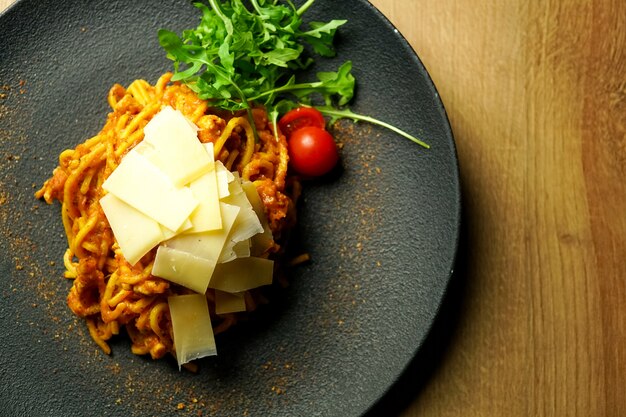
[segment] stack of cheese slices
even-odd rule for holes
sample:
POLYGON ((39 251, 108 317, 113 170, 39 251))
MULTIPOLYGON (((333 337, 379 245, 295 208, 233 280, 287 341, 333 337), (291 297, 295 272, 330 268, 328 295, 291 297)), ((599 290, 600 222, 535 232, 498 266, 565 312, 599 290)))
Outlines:
POLYGON ((209 287, 215 290, 215 314, 245 311, 244 291, 272 283, 273 262, 262 256, 273 243, 273 238, 267 222, 263 204, 253 184, 240 179, 238 174, 229 172, 221 162, 214 160, 213 143, 202 144, 197 137, 198 128, 172 107, 165 107, 144 127, 145 139, 127 154, 103 184, 103 189, 108 192, 99 202, 110 224, 121 251, 128 262, 134 265, 147 253, 157 247, 152 274, 192 290, 194 294, 171 296, 168 300, 172 322, 176 355, 179 366, 191 360, 217 354, 205 292, 209 287))

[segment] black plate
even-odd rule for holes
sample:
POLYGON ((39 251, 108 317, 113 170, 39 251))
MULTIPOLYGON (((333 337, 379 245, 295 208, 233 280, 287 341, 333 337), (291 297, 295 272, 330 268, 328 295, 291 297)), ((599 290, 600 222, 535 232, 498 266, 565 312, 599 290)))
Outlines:
POLYGON ((73 147, 101 129, 108 111, 105 97, 112 83, 126 84, 139 77, 152 82, 171 66, 157 43, 156 30, 163 27, 177 31, 196 25, 200 14, 185 0, 144 1, 22 0, 0 17, 0 284, 2 295, 0 306, 0 403, 3 415, 118 416, 204 415, 297 416, 361 416, 388 390, 417 352, 434 320, 450 277, 456 251, 460 214, 458 170, 452 134, 441 102, 429 76, 410 46, 386 19, 366 1, 318 0, 309 12, 310 18, 348 18, 337 40, 339 58, 316 66, 313 71, 335 68, 344 60, 352 59, 359 86, 352 110, 375 116, 415 133, 433 146, 429 151, 379 127, 342 121, 335 134, 343 144, 341 171, 330 180, 307 184, 300 209, 299 247, 311 253, 313 261, 290 272, 292 285, 275 293, 271 304, 236 329, 218 338, 219 357, 200 360, 201 373, 179 372, 173 360, 156 361, 132 355, 124 337, 112 343, 113 356, 103 355, 91 340, 82 320, 75 319, 64 302, 70 283, 62 278, 62 256, 65 246, 58 204, 51 207, 33 198, 33 193, 51 173, 62 150, 73 147))

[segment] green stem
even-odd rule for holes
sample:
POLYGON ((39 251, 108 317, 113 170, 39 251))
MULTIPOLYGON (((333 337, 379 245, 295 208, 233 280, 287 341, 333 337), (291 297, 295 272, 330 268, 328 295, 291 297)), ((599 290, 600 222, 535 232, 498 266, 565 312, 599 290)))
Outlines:
POLYGON ((209 2, 211 6, 217 15, 223 22, 225 26, 226 30, 229 35, 232 35, 234 30, 232 23, 232 21, 225 15, 224 14, 219 6, 215 0, 209 0, 209 2))
POLYGON ((222 79, 230 84, 233 88, 241 100, 243 106, 246 110, 249 121, 254 134, 255 140, 256 142, 260 141, 254 120, 251 107, 249 103, 253 101, 246 97, 246 96, 236 83, 235 83, 231 77, 224 73, 223 69, 206 60, 201 61, 208 67, 212 69, 215 74, 219 75, 222 79))
POLYGON ((321 82, 314 82, 310 83, 305 83, 295 84, 283 86, 269 90, 267 90, 255 96, 250 99, 252 101, 256 101, 264 97, 277 93, 293 91, 305 89, 314 89, 319 87, 324 84, 321 82))
POLYGON ((309 0, 299 8, 296 12, 298 16, 300 16, 306 12, 309 7, 313 4, 315 0, 309 0))
POLYGON ((278 129, 277 123, 278 117, 278 112, 276 108, 268 108, 268 113, 270 117, 273 129, 274 136, 276 140, 277 144, 279 142, 278 129))
POLYGON ((353 111, 339 110, 327 107, 317 107, 313 106, 323 114, 328 116, 340 118, 348 118, 367 122, 384 127, 402 136, 427 149, 430 149, 430 145, 396 127, 387 123, 371 117, 351 112, 353 111))
POLYGON ((247 115, 255 139, 255 143, 257 143, 260 141, 258 133, 254 119, 252 111, 252 109, 249 105, 246 107, 247 115))
POLYGON ((241 99, 243 105, 246 110, 248 119, 253 132, 255 138, 255 142, 259 143, 259 137, 254 120, 252 109, 250 105, 250 101, 239 87, 235 82, 231 80, 230 82, 233 87, 241 99))
POLYGON ((253 7, 259 16, 262 16, 262 11, 256 0, 252 0, 250 1, 253 6, 253 7))

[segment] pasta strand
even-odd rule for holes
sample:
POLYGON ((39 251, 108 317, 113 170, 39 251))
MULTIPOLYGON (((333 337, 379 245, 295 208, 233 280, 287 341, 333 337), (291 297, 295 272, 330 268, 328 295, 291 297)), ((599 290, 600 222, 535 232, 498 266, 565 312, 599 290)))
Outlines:
MULTIPOLYGON (((74 280, 67 302, 74 313, 85 318, 90 335, 98 346, 108 355, 111 351, 107 341, 119 332, 120 326, 125 326, 132 343, 131 350, 138 355, 150 354, 154 360, 175 351, 167 296, 190 293, 187 289, 151 275, 156 249, 148 253, 135 265, 131 265, 124 259, 98 200, 106 194, 101 185, 117 167, 126 153, 143 140, 145 126, 164 106, 171 106, 180 111, 191 121, 200 125, 201 141, 213 141, 216 159, 224 158, 230 170, 237 170, 246 179, 254 182, 263 200, 272 231, 277 240, 283 228, 293 225, 293 200, 286 194, 285 182, 288 157, 285 136, 275 137, 264 109, 253 109, 259 139, 257 143, 248 118, 240 115, 230 115, 224 118, 214 114, 206 101, 202 100, 187 86, 171 82, 172 73, 165 73, 152 85, 144 80, 135 80, 126 88, 118 84, 112 86, 106 98, 111 110, 101 131, 75 148, 63 151, 59 157, 59 165, 35 196, 51 203, 57 199, 61 204, 61 215, 68 243, 63 259, 65 277, 74 280)), ((237 314, 213 315, 215 333, 224 332, 237 322, 237 314)), ((247 304, 253 307, 264 302, 251 293, 246 295, 247 304)), ((215 312, 213 292, 209 290, 207 297, 211 311, 215 312)), ((276 243, 271 250, 276 252, 279 247, 276 243)))

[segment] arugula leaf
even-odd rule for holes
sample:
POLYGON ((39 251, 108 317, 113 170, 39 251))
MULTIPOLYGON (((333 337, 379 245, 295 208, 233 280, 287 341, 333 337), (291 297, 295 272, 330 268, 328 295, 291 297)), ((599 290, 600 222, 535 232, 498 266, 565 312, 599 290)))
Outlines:
POLYGON ((318 22, 310 22, 309 25, 312 29, 301 34, 301 37, 314 48, 315 52, 324 57, 331 57, 335 56, 335 51, 332 46, 335 33, 338 27, 348 22, 346 20, 334 20, 328 23, 318 22))
POLYGON ((363 121, 378 125, 387 128, 423 147, 429 150, 430 146, 428 144, 398 128, 383 121, 381 121, 372 117, 352 112, 351 110, 346 108, 340 109, 330 106, 313 106, 323 114, 331 117, 331 123, 340 119, 348 118, 357 121, 363 121))
POLYGON ((291 2, 282 5, 275 0, 249 0, 251 7, 246 7, 242 0, 221 1, 217 0, 207 0, 207 3, 194 3, 202 13, 200 24, 195 30, 185 30, 180 38, 171 31, 159 30, 159 42, 173 61, 175 72, 173 80, 185 82, 204 99, 212 100, 212 105, 233 111, 249 108, 250 96, 262 95, 271 98, 263 103, 270 107, 277 91, 289 82, 289 76, 293 70, 300 69, 310 65, 311 60, 303 54, 308 39, 314 40, 313 49, 327 55, 331 52, 334 33, 345 21, 334 20, 327 23, 312 25, 310 30, 302 31, 302 20, 291 2))
POLYGON ((288 82, 281 86, 261 93, 250 98, 254 101, 260 101, 265 98, 265 103, 270 105, 276 95, 282 93, 289 93, 300 99, 310 99, 313 94, 318 94, 322 96, 327 105, 331 105, 334 101, 334 97, 338 97, 338 105, 342 106, 348 103, 353 96, 355 84, 355 79, 351 73, 352 63, 348 61, 341 65, 337 72, 320 72, 316 74, 319 81, 315 82, 301 83, 295 83, 295 76, 291 77, 288 82))
POLYGON ((325 57, 335 56, 333 42, 337 29, 346 24, 347 20, 332 20, 328 22, 309 22, 305 28, 301 17, 316 0, 308 0, 297 9, 291 0, 206 0, 194 4, 203 14, 196 29, 184 30, 181 36, 162 28, 158 33, 159 42, 173 62, 174 70, 173 81, 181 81, 213 106, 231 111, 246 110, 254 130, 251 108, 253 103, 264 104, 275 127, 279 115, 296 106, 297 101, 309 105, 320 98, 326 104, 322 107, 333 120, 344 117, 371 122, 387 127, 424 146, 424 143, 392 126, 369 117, 354 114, 348 109, 338 109, 347 106, 354 94, 355 78, 351 73, 352 63, 348 61, 341 65, 336 72, 317 72, 317 81, 307 82, 298 82, 294 73, 311 65, 314 59, 305 52, 309 46, 315 54, 325 57))

